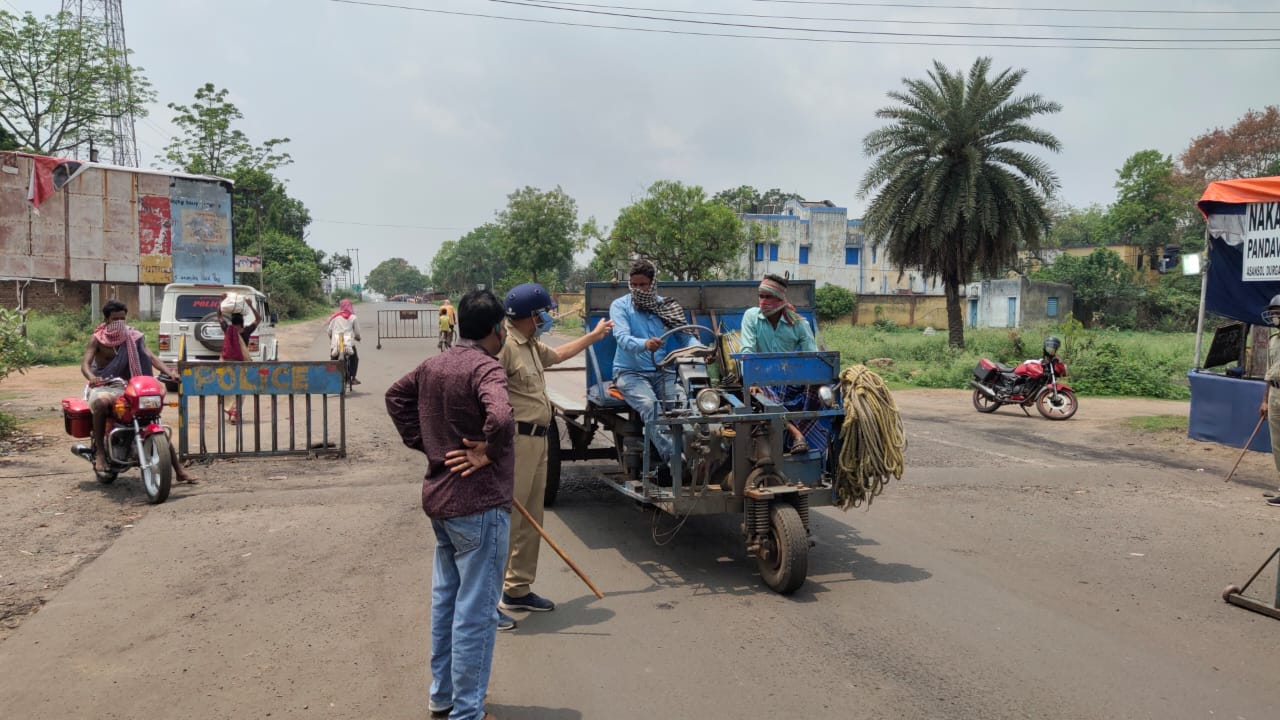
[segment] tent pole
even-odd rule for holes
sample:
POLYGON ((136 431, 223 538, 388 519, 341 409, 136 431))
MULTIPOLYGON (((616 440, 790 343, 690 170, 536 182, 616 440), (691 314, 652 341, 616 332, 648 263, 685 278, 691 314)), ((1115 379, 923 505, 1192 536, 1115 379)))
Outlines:
POLYGON ((1199 309, 1196 330, 1194 369, 1201 370, 1201 365, 1204 323, 1206 311, 1205 307, 1207 294, 1209 254, 1211 239, 1206 225, 1205 236, 1205 260, 1204 265, 1201 269, 1202 273, 1202 280, 1199 309))

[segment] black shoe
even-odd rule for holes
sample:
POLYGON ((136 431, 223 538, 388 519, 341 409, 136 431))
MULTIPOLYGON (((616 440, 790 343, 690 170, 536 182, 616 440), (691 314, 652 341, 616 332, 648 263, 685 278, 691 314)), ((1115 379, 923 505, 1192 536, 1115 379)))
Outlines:
POLYGON ((429 717, 433 720, 447 720, 452 711, 452 706, 441 710, 430 710, 429 717))
POLYGON ((507 610, 520 610, 532 612, 543 612, 555 610, 555 603, 536 594, 531 592, 524 596, 515 598, 503 593, 499 604, 500 608, 507 610))
POLYGON ((498 631, 510 631, 516 629, 517 625, 516 620, 502 612, 498 612, 498 631))
POLYGON ((1266 503, 1272 506, 1280 507, 1280 497, 1274 497, 1267 500, 1266 503))

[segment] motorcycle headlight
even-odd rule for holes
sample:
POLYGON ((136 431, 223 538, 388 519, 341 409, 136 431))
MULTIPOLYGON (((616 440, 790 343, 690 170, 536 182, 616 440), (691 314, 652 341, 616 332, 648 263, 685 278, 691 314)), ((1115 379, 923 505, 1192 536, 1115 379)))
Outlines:
POLYGON ((696 404, 699 411, 703 414, 712 414, 719 410, 722 402, 719 392, 711 388, 704 388, 697 393, 696 398, 696 404))
POLYGON ((822 405, 827 408, 834 408, 836 405, 836 399, 834 391, 829 385, 823 385, 818 388, 818 398, 822 405))
POLYGON ((159 396, 143 396, 139 398, 138 405, 140 409, 158 409, 162 407, 163 399, 159 396))

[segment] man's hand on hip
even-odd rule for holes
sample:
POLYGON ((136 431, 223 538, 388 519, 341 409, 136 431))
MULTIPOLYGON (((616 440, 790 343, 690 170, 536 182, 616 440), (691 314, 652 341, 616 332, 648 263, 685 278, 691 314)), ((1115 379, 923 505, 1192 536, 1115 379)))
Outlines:
POLYGON ((445 464, 451 471, 459 473, 463 477, 467 477, 479 469, 491 463, 486 453, 488 443, 484 441, 475 441, 464 438, 462 442, 466 448, 448 451, 445 456, 445 464))

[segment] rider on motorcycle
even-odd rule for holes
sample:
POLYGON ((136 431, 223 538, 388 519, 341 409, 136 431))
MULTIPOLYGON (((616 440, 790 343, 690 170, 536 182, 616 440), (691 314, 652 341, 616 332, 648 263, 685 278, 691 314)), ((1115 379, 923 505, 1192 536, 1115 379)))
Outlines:
MULTIPOLYGON (((88 344, 81 369, 90 386, 88 399, 93 420, 92 438, 95 450, 94 466, 95 472, 104 473, 110 470, 104 437, 106 420, 124 389, 122 385, 109 383, 113 380, 127 381, 135 376, 151 375, 153 368, 170 377, 178 376, 147 347, 143 334, 127 325, 127 306, 116 300, 110 300, 103 307, 104 322, 96 328, 88 344)), ((170 445, 171 461, 180 482, 193 483, 197 481, 179 464, 175 449, 170 445)))

